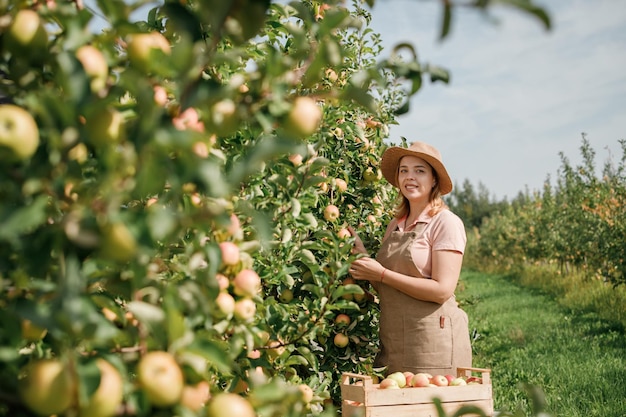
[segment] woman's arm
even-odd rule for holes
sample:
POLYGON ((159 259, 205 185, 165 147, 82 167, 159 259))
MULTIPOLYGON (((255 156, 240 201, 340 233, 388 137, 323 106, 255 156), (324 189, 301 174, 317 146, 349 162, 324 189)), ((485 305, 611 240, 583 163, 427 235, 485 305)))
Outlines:
POLYGON ((411 277, 385 268, 376 260, 369 258, 362 258, 353 262, 350 271, 351 275, 356 279, 368 280, 376 287, 380 281, 416 299, 442 304, 453 295, 457 285, 461 270, 463 254, 457 251, 439 250, 432 252, 432 279, 411 277))

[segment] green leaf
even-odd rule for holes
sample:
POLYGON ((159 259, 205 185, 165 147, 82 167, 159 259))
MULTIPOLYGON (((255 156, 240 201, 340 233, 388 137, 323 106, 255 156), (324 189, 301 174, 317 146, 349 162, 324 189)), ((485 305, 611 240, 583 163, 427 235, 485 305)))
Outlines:
POLYGON ((38 197, 31 203, 21 208, 11 211, 6 205, 4 210, 0 214, 0 240, 12 240, 16 239, 21 235, 30 232, 45 223, 47 217, 46 212, 48 197, 43 195, 38 197))
POLYGON ((439 39, 441 40, 445 39, 448 35, 450 31, 451 24, 452 18, 452 5, 450 1, 444 1, 444 6, 442 19, 441 28, 439 39))

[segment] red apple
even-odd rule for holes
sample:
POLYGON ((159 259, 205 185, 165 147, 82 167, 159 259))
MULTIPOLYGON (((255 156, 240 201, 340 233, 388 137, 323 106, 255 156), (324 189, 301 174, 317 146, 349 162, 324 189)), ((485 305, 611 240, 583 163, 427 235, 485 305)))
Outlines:
POLYGON ((254 417, 257 415, 249 401, 237 394, 231 393, 223 392, 214 396, 208 403, 206 409, 206 417, 254 417))
POLYGON ((193 411, 199 411, 207 402, 210 398, 210 387, 207 381, 202 381, 194 385, 184 385, 182 396, 180 402, 181 405, 193 411))
POLYGON ((389 378, 385 378, 380 382, 379 387, 381 389, 400 389, 397 380, 389 378))
POLYGON ((469 385, 480 384, 482 384, 482 378, 474 376, 471 376, 466 379, 466 383, 469 385))
POLYGON ((402 373, 405 377, 406 383, 405 385, 408 387, 412 386, 411 383, 411 381, 414 375, 414 373, 410 371, 406 371, 402 373))
POLYGON ((416 373, 412 378, 410 383, 411 387, 427 387, 430 383, 430 375, 425 373, 416 373))
POLYGON ((350 316, 344 313, 341 313, 337 315, 335 319, 335 323, 339 325, 346 325, 346 326, 350 324, 351 320, 350 316))
POLYGON ((228 266, 233 266, 238 264, 240 259, 240 251, 238 246, 234 243, 229 241, 220 242, 219 246, 221 251, 222 259, 222 264, 228 266))
POLYGON ((455 376, 450 374, 447 374, 443 376, 446 376, 444 377, 448 380, 448 384, 449 383, 456 378, 455 376))
POLYGON ((337 333, 334 337, 333 341, 336 347, 344 348, 348 345, 349 341, 349 340, 348 336, 342 333, 337 333))
POLYGON ((334 179, 336 189, 340 192, 344 192, 347 191, 348 186, 346 181, 340 178, 335 178, 335 181, 334 179))
POLYGON ((437 374, 432 377, 430 383, 431 383, 437 386, 448 386, 449 384, 448 379, 443 375, 437 374))
POLYGON ((233 285, 235 294, 241 296, 253 296, 257 294, 260 290, 261 286, 261 282, 260 278, 257 273, 253 270, 249 269, 244 269, 237 274, 233 280, 233 285))
POLYGON ((182 395, 184 384, 183 373, 174 356, 167 352, 163 351, 153 351, 146 354, 140 359, 137 369, 137 382, 151 404, 158 407, 169 407, 179 402, 182 395))

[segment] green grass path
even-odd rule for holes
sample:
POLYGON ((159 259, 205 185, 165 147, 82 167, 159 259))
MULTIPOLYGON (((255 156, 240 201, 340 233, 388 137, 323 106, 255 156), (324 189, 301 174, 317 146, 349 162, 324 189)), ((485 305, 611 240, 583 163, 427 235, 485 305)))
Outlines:
POLYGON ((494 401, 496 410, 514 411, 521 406, 525 415, 532 415, 527 392, 520 386, 523 382, 540 388, 544 391, 547 411, 553 416, 564 417, 626 417, 626 335, 622 326, 599 319, 592 314, 577 313, 565 309, 552 297, 517 285, 512 279, 503 276, 464 271, 457 294, 459 302, 469 315, 471 332, 473 329, 474 366, 491 368, 494 388, 494 401))

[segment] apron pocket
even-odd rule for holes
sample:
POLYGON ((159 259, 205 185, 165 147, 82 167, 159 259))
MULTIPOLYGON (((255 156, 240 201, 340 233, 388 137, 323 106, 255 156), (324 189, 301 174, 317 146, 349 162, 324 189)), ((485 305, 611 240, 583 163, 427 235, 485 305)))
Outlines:
POLYGON ((436 315, 422 318, 408 317, 404 317, 404 349, 403 366, 408 369, 415 368, 425 371, 432 368, 450 368, 452 364, 453 337, 450 317, 436 315))

